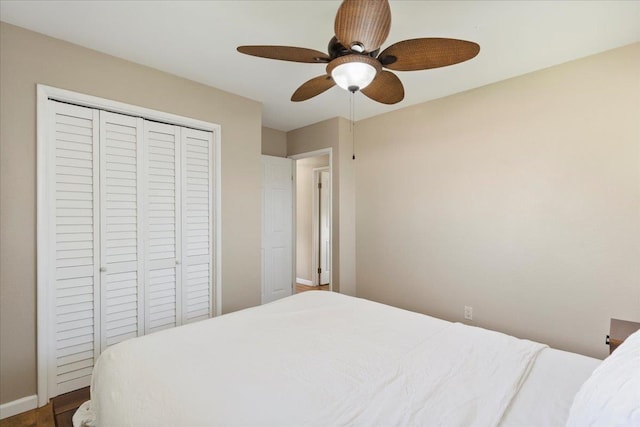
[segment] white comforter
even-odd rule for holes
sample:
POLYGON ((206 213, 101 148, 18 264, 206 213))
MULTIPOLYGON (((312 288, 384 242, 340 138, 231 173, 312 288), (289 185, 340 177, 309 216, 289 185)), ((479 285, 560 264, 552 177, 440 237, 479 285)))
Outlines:
POLYGON ((364 300, 327 292, 306 292, 277 302, 124 342, 108 349, 100 357, 93 372, 91 408, 99 426, 168 426, 231 425, 253 426, 268 425, 364 425, 494 426, 498 424, 543 345, 478 328, 448 322, 364 300))

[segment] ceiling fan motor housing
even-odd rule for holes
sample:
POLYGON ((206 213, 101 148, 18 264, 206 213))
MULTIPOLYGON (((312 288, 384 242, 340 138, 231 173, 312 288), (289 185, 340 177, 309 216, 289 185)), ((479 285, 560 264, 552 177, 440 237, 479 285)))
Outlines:
POLYGON ((334 59, 338 57, 353 54, 357 54, 366 55, 371 57, 376 58, 380 50, 379 48, 373 51, 364 53, 364 47, 361 42, 356 42, 350 49, 346 47, 334 36, 329 42, 327 50, 330 58, 334 59))

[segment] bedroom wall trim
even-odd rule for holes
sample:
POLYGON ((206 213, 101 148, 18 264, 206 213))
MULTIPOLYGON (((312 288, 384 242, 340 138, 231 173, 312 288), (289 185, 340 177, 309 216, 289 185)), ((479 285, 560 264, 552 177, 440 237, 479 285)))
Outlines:
POLYGON ((96 109, 134 116, 195 129, 212 132, 213 136, 214 171, 213 186, 215 205, 213 214, 214 242, 214 286, 213 293, 214 301, 211 307, 214 317, 222 313, 222 241, 221 196, 222 180, 221 153, 221 126, 216 124, 101 98, 44 85, 37 84, 37 154, 37 306, 37 395, 27 397, 2 405, 2 416, 6 415, 4 405, 17 406, 21 412, 46 405, 48 401, 48 379, 51 368, 50 354, 52 350, 47 326, 52 321, 51 298, 48 273, 50 270, 47 261, 50 244, 48 236, 49 192, 52 191, 46 170, 49 151, 47 145, 50 127, 47 103, 50 99, 96 109))
POLYGON ((309 280, 297 277, 296 278, 296 282, 300 284, 309 286, 313 286, 313 282, 309 280))
POLYGON ((0 420, 34 409, 38 406, 38 395, 31 395, 9 402, 0 405, 0 420))

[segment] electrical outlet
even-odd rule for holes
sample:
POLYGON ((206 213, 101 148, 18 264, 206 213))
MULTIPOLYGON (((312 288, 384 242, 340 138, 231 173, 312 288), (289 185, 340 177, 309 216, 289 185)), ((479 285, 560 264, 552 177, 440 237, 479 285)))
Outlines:
POLYGON ((473 308, 469 306, 465 306, 464 309, 464 318, 467 320, 472 320, 473 316, 473 308))

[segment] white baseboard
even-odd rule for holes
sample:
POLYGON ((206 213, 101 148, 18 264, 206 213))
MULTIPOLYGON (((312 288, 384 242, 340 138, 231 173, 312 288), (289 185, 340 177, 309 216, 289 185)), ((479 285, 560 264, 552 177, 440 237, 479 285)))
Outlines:
POLYGON ((5 403, 0 405, 0 419, 4 419, 33 409, 37 408, 37 401, 38 403, 37 395, 33 395, 5 403))
POLYGON ((300 284, 311 286, 314 286, 312 281, 300 278, 296 278, 296 282, 300 284))

